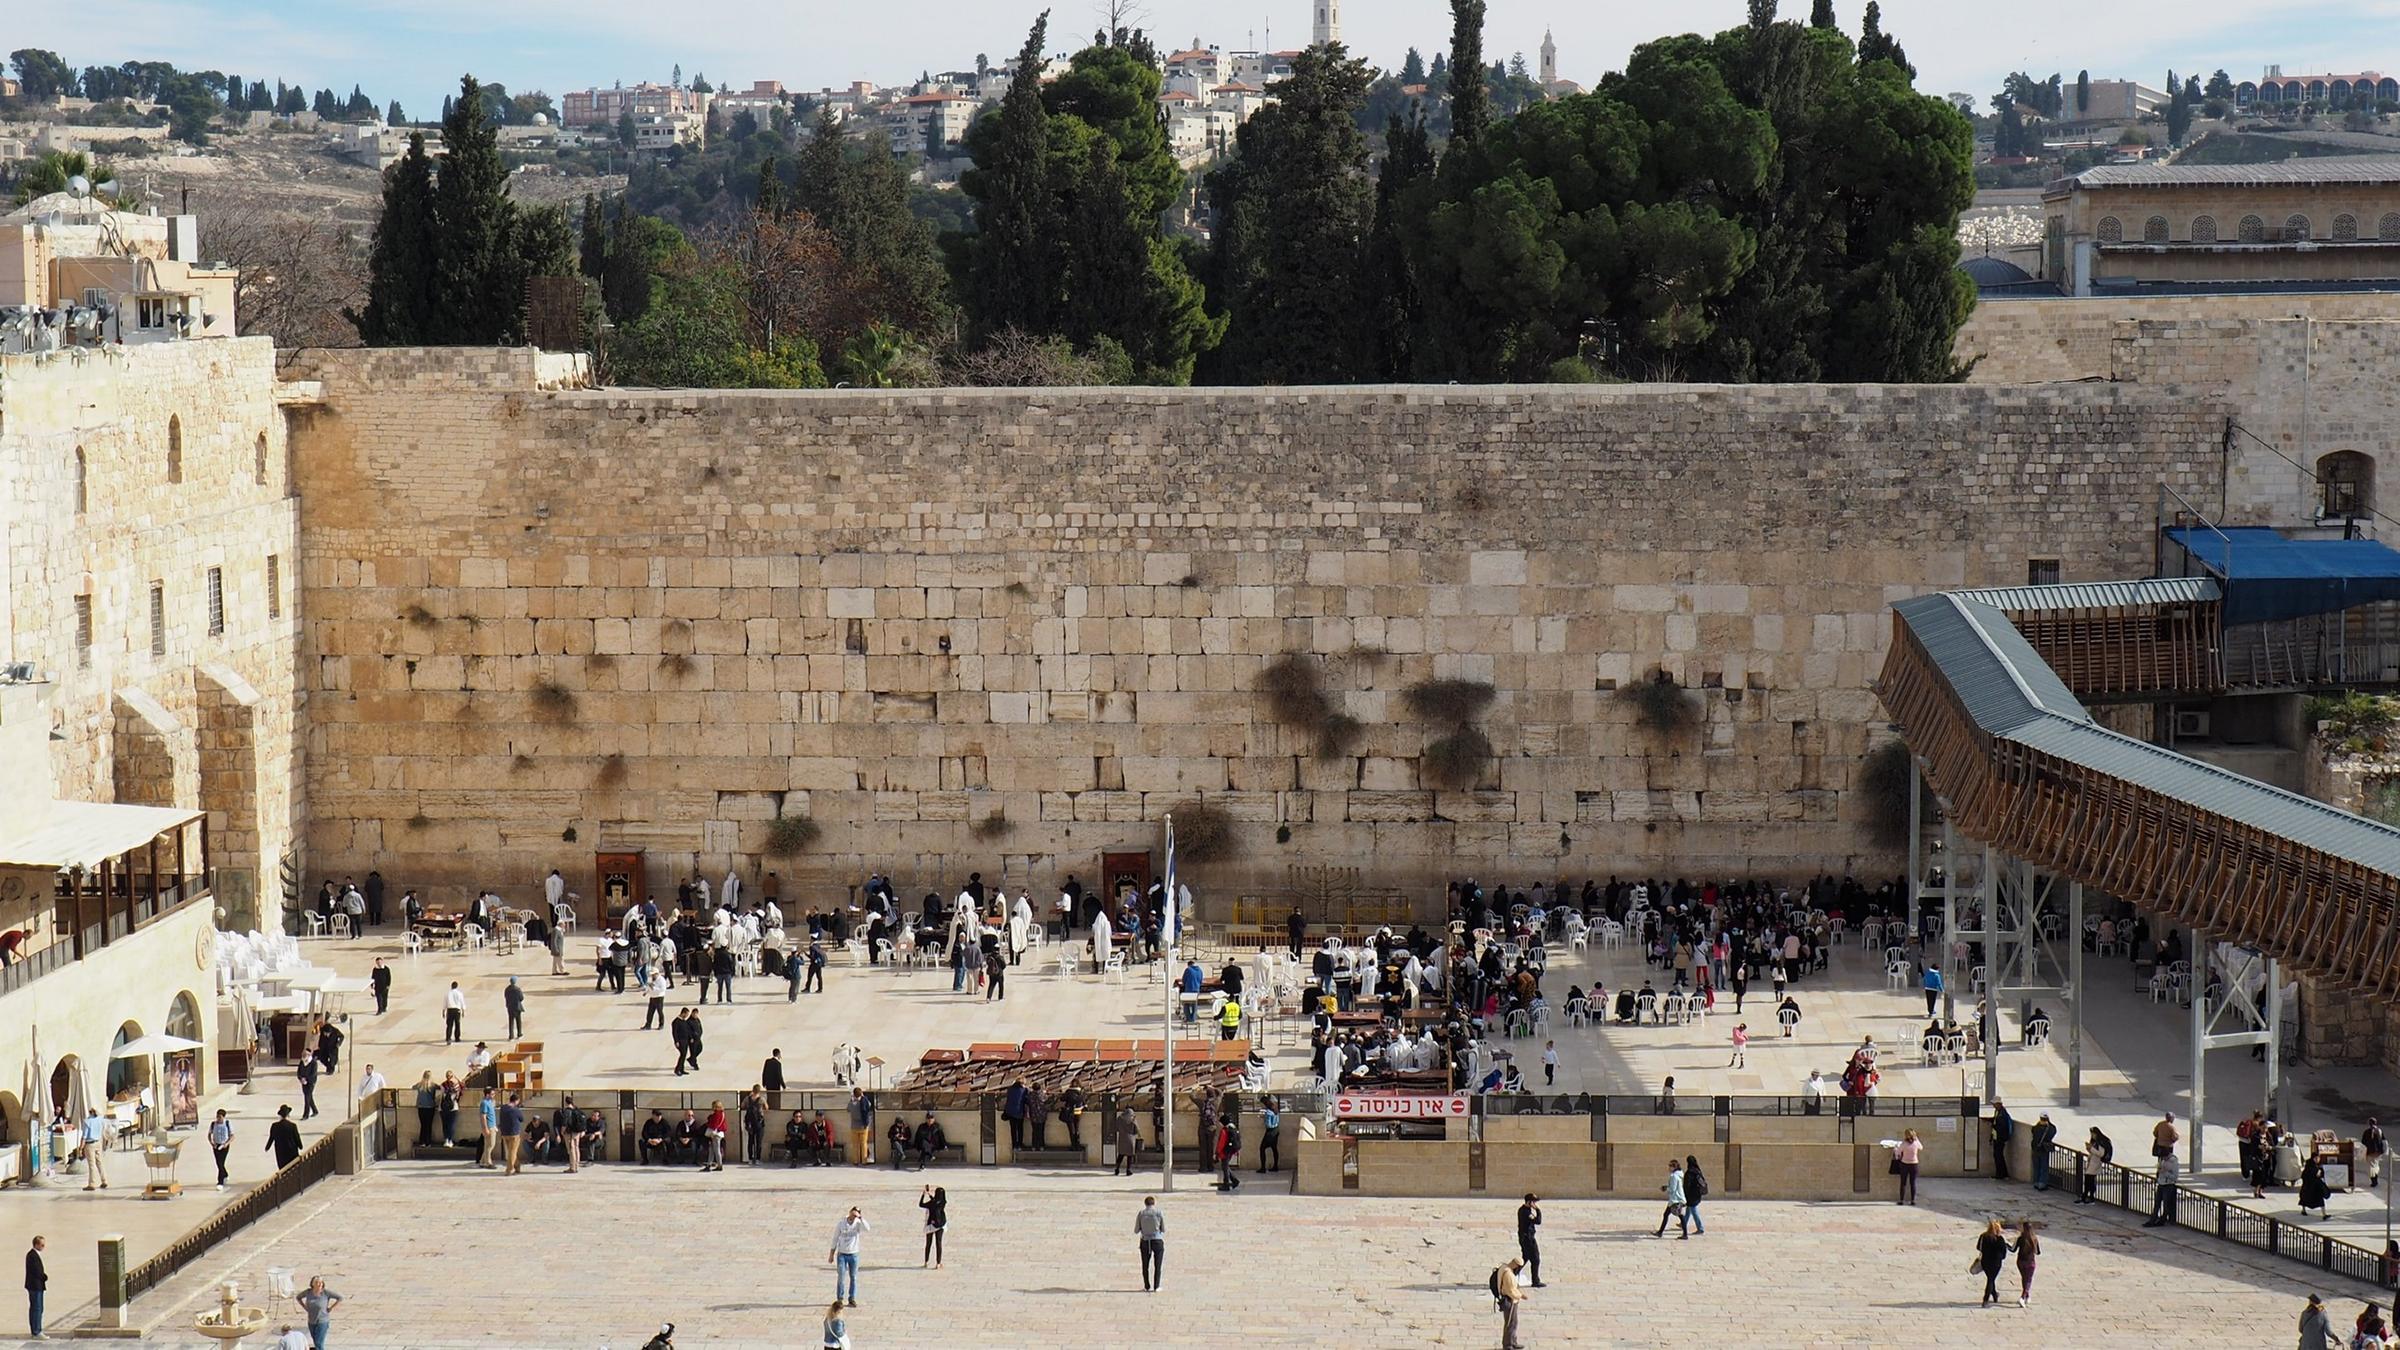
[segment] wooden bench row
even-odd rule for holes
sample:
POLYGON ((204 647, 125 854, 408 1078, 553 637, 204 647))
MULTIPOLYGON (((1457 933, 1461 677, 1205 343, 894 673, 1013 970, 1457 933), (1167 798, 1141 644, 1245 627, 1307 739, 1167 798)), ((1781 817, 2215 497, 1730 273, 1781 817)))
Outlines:
MULTIPOLYGON (((1072 1038, 1011 1043, 974 1043, 963 1049, 929 1049, 920 1060, 921 1065, 973 1062, 1034 1062, 1047 1061, 1117 1063, 1164 1060, 1167 1052, 1163 1041, 1072 1038)), ((1177 1061, 1196 1063, 1245 1063, 1252 1047, 1248 1039, 1178 1043, 1177 1061)))

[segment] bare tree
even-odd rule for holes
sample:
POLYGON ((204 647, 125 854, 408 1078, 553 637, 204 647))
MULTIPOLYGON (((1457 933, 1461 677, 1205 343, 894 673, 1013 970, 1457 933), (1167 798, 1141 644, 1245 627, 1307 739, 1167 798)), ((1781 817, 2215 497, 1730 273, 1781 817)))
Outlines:
POLYGON ((356 346, 359 335, 343 314, 365 304, 368 274, 364 232, 323 212, 311 213, 281 210, 228 195, 194 195, 194 210, 200 216, 205 255, 237 267, 236 316, 239 334, 273 336, 279 348, 356 346))

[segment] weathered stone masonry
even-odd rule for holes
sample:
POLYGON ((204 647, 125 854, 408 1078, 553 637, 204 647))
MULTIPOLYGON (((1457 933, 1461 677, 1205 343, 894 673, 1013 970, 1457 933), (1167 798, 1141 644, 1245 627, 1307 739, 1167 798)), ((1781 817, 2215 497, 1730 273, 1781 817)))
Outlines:
POLYGON ((1287 862, 1345 862, 1393 885, 1464 872, 1770 871, 1869 865, 1851 780, 1880 719, 1870 691, 1894 599, 1929 588, 2023 582, 2029 558, 2058 558, 2067 580, 2141 574, 2159 483, 2215 495, 2223 401, 2211 388, 2112 386, 1473 388, 716 393, 564 390, 564 366, 523 352, 304 353, 292 374, 325 381, 325 407, 298 423, 311 869, 382 870, 415 883, 522 877, 610 846, 649 847, 655 870, 756 855, 778 810, 819 821, 823 839, 782 872, 827 883, 900 858, 1044 883, 1115 848, 1152 845, 1164 809, 1202 796, 1242 821, 1239 857, 1211 873, 1219 892, 1280 880, 1287 862), (1498 754, 1473 791, 1433 790, 1418 763, 1431 731, 1406 711, 1398 690, 1433 675, 1491 681, 1499 696, 1483 724, 1498 754), (1352 755, 1320 761, 1308 732, 1269 721, 1252 692, 1261 667, 1283 651, 1311 653, 1363 736, 1352 755), (1638 726, 1613 688, 1660 669, 1691 687, 1706 710, 1701 729, 1666 741, 1638 726))

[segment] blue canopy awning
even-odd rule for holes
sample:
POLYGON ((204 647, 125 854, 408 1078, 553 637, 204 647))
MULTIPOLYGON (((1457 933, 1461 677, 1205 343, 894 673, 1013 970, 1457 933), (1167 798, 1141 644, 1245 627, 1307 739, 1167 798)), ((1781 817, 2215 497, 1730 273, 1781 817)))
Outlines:
POLYGON ((2373 540, 2337 539, 2316 540, 2292 539, 2271 528, 2169 528, 2165 534, 2222 583, 2226 591, 2224 621, 2229 627, 2336 612, 2375 602, 2400 599, 2400 552, 2373 540))

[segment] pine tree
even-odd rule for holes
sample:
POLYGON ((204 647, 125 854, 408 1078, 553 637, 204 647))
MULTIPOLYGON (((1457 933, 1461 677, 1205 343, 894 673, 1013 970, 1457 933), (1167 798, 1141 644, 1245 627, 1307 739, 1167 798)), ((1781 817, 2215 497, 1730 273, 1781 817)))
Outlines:
POLYGON ((1371 327, 1372 368, 1381 379, 1402 380, 1413 378, 1413 346, 1421 308, 1407 258, 1403 237, 1419 186, 1431 181, 1436 161, 1422 106, 1405 120, 1395 112, 1387 123, 1384 159, 1378 174, 1373 221, 1364 251, 1363 281, 1367 294, 1367 320, 1371 327))
POLYGON ((1412 46, 1407 51, 1399 76, 1400 83, 1404 86, 1424 84, 1428 78, 1424 59, 1418 49, 1412 46))
POLYGON ((1750 28, 1761 29, 1771 26, 1776 20, 1780 0, 1749 0, 1748 12, 1750 28))
POLYGON ((1818 29, 1838 29, 1838 20, 1834 10, 1833 0, 1815 0, 1810 21, 1810 27, 1818 29))
POLYGON ((371 252, 368 301, 364 312, 349 315, 365 344, 371 346, 414 345, 438 341, 434 287, 437 269, 433 174, 422 134, 411 134, 408 152, 385 173, 382 212, 375 230, 371 252))
POLYGON ((1217 270, 1227 293, 1218 297, 1230 320, 1217 372, 1245 383, 1342 383, 1364 378, 1370 373, 1370 334, 1359 326, 1364 248, 1373 216, 1373 189, 1366 175, 1367 147, 1355 116, 1375 75, 1365 62, 1349 59, 1337 43, 1295 55, 1290 77, 1277 85, 1277 101, 1254 115, 1239 131, 1239 156, 1208 180, 1223 226, 1218 248, 1227 256, 1217 270))
POLYGON ((1048 120, 1040 82, 1049 12, 1045 9, 1031 28, 1000 110, 988 164, 981 154, 965 186, 977 202, 977 232, 970 240, 964 304, 979 339, 1011 327, 1030 333, 1051 332, 1057 283, 1049 236, 1052 214, 1048 176, 1048 120))
POLYGON ((777 216, 783 212, 782 187, 776 156, 768 155, 761 160, 756 184, 754 210, 768 216, 777 216))
POLYGON ((441 340, 455 345, 490 345, 512 331, 521 296, 493 293, 509 272, 506 255, 515 242, 513 209, 506 196, 507 173, 498 151, 496 128, 489 121, 480 84, 471 75, 461 79, 461 91, 444 126, 445 149, 436 185, 435 214, 439 240, 436 292, 441 340))
POLYGON ((387 125, 396 127, 404 124, 405 120, 402 106, 395 98, 388 103, 385 112, 385 121, 387 125))
POLYGON ((1484 132, 1490 123, 1490 94, 1485 81, 1481 47, 1487 0, 1451 0, 1454 26, 1450 56, 1451 137, 1454 145, 1470 144, 1484 132))

